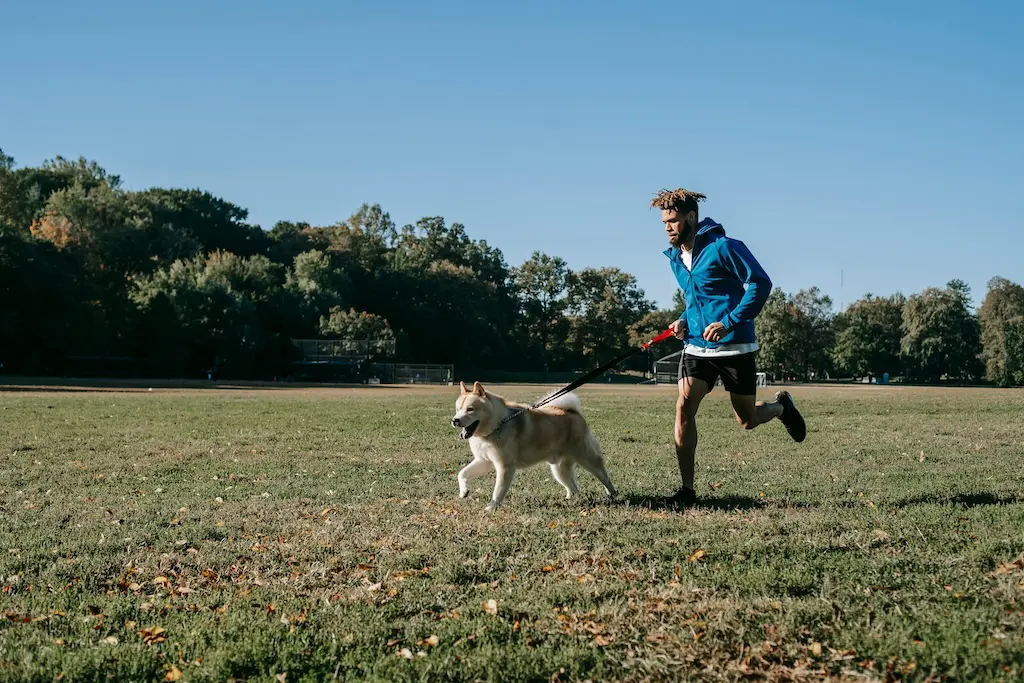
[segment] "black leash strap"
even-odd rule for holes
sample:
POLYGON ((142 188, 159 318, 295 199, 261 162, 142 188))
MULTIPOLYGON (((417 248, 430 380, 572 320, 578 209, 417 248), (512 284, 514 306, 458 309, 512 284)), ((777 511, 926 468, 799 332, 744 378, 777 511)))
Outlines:
POLYGON ((536 409, 551 402, 564 395, 571 392, 594 379, 633 355, 646 350, 652 345, 672 336, 672 330, 666 330, 653 339, 643 344, 638 348, 633 349, 617 357, 586 373, 569 384, 526 408, 513 411, 502 420, 495 429, 494 434, 506 423, 528 410, 536 409))

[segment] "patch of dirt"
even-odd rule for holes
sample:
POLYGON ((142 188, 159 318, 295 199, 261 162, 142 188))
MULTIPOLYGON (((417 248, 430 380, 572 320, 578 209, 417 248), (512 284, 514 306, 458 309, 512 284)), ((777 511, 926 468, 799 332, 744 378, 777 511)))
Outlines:
MULTIPOLYGON (((212 393, 241 397, 252 397, 274 395, 328 399, 360 395, 388 397, 401 396, 442 396, 458 393, 458 386, 417 384, 387 385, 355 385, 233 381, 217 382, 198 380, 113 380, 93 379, 72 381, 43 378, 7 378, 0 382, 0 393, 27 393, 43 395, 64 395, 72 393, 145 394, 208 395, 212 393)), ((779 385, 758 388, 758 397, 770 400, 776 391, 786 388, 796 397, 855 398, 890 396, 898 392, 926 396, 946 395, 952 392, 993 394, 1012 390, 977 387, 926 387, 891 385, 886 386, 853 384, 837 385, 818 385, 810 384, 779 385)), ((678 390, 674 384, 603 384, 597 381, 578 389, 581 395, 592 393, 632 396, 664 394, 674 396, 678 390)), ((485 383, 485 387, 499 394, 541 396, 562 387, 556 384, 495 384, 485 383)), ((722 387, 716 387, 709 398, 724 398, 728 396, 722 387)))

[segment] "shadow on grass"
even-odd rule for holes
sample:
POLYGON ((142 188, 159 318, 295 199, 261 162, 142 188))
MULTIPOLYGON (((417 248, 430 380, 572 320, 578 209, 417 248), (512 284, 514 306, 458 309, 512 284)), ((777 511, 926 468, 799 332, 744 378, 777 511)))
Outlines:
POLYGON ((381 385, 307 382, 233 381, 220 382, 205 380, 144 380, 62 379, 44 378, 36 380, 12 382, 0 380, 0 392, 15 393, 98 393, 121 392, 143 392, 165 390, 205 390, 209 391, 226 390, 233 391, 244 390, 321 389, 407 389, 411 387, 428 385, 381 385))
POLYGON ((689 509, 745 510, 766 508, 776 503, 764 498, 755 498, 744 496, 699 497, 696 501, 684 502, 673 496, 641 495, 621 495, 621 496, 608 502, 609 505, 646 508, 653 510, 678 511, 689 509))
POLYGON ((903 499, 889 504, 893 507, 909 507, 921 505, 952 505, 967 508, 995 505, 1010 505, 1024 503, 1024 498, 1015 495, 1011 496, 1001 495, 989 492, 968 493, 926 494, 903 499))
MULTIPOLYGON (((642 508, 659 511, 682 511, 688 509, 702 509, 730 511, 734 510, 777 509, 803 509, 834 505, 840 508, 856 509, 865 505, 864 501, 839 500, 831 502, 823 501, 819 504, 786 498, 766 497, 752 497, 739 495, 719 496, 700 496, 696 501, 684 502, 671 495, 654 495, 628 494, 607 502, 607 505, 642 508)), ((1024 504, 1024 497, 1017 495, 1002 495, 989 492, 925 494, 890 502, 878 502, 879 507, 902 508, 926 505, 950 505, 967 509, 982 506, 996 506, 1024 504)))

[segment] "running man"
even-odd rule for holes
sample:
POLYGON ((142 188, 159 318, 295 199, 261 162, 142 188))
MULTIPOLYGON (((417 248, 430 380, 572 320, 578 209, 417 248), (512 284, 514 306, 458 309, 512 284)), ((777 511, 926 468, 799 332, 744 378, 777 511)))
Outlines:
POLYGON ((771 292, 771 280, 743 242, 726 236, 723 226, 710 218, 699 219, 698 202, 706 198, 703 194, 681 189, 660 191, 652 201, 652 207, 659 208, 670 246, 665 252, 685 299, 685 311, 671 326, 676 337, 686 342, 679 363, 679 392, 675 421, 675 446, 682 484, 675 497, 681 503, 695 502, 694 468, 697 439, 696 415, 701 401, 712 389, 719 377, 729 395, 738 423, 747 431, 778 417, 794 441, 801 442, 806 438, 806 425, 788 391, 777 392, 773 402, 756 401, 756 343, 754 321, 771 292))

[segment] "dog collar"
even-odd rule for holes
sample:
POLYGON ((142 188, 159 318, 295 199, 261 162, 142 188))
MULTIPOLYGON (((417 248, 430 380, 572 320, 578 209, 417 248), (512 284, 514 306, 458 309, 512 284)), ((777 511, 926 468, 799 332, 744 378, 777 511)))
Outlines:
POLYGON ((497 434, 500 429, 507 423, 520 415, 525 412, 525 409, 518 409, 511 412, 492 430, 491 434, 497 434))

